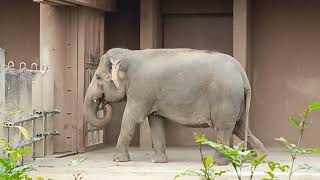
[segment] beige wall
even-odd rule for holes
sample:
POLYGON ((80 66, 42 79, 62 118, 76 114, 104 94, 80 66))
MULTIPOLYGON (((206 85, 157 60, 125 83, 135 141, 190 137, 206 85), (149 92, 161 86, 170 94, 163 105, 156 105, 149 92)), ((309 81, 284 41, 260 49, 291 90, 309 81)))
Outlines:
MULTIPOLYGON (((251 128, 256 135, 269 147, 280 146, 273 139, 280 136, 286 136, 292 139, 297 138, 295 129, 289 123, 288 116, 298 112, 304 108, 307 104, 313 101, 319 101, 320 77, 320 25, 319 21, 320 13, 320 1, 312 0, 298 1, 300 0, 255 0, 252 5, 252 42, 253 88, 253 96, 251 114, 251 128)), ((306 145, 315 146, 320 147, 319 135, 320 122, 318 113, 313 116, 314 121, 312 127, 308 128, 304 140, 306 145)))
POLYGON ((39 4, 35 3, 31 0, 2 0, 0 7, 0 47, 6 49, 6 60, 13 61, 16 63, 20 63, 21 61, 25 61, 29 65, 33 62, 39 63, 39 33, 40 22, 39 15, 40 11, 39 4))

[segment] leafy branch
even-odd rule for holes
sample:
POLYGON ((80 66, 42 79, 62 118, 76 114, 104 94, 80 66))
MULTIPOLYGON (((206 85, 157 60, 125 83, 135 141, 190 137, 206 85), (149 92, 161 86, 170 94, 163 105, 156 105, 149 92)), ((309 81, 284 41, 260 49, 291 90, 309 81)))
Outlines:
MULTIPOLYGON (((294 165, 296 160, 299 155, 316 153, 320 153, 320 149, 310 149, 312 148, 305 149, 301 148, 301 144, 304 134, 305 130, 312 121, 309 120, 309 116, 311 112, 315 111, 320 109, 320 102, 316 102, 311 104, 307 108, 300 113, 299 112, 298 117, 289 117, 289 119, 292 125, 297 128, 299 136, 296 144, 290 143, 287 139, 283 137, 278 138, 274 139, 276 140, 283 144, 288 150, 291 156, 291 163, 289 175, 289 180, 291 180, 292 176, 294 172, 300 169, 306 169, 306 167, 301 167, 301 165, 298 169, 294 170, 294 165)), ((311 169, 309 165, 307 169, 311 169)))

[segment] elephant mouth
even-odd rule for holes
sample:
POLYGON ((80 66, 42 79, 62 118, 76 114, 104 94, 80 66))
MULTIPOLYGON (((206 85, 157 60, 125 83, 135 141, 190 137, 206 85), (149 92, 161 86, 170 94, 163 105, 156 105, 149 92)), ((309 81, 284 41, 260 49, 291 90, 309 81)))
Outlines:
POLYGON ((106 101, 104 97, 101 97, 101 98, 90 100, 86 99, 85 101, 85 105, 86 107, 84 109, 85 121, 93 126, 97 128, 103 128, 111 121, 112 117, 112 105, 106 101))

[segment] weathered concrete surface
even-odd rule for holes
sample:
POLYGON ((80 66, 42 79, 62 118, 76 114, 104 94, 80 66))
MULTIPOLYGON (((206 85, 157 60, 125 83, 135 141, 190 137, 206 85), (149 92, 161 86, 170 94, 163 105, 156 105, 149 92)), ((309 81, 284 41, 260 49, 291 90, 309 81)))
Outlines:
MULTIPOLYGON (((136 148, 131 148, 131 157, 132 161, 124 163, 117 163, 112 161, 112 156, 115 148, 107 148, 83 154, 61 158, 55 158, 56 156, 48 157, 44 159, 38 159, 35 164, 37 170, 31 174, 37 176, 42 176, 46 178, 52 178, 58 180, 73 180, 72 174, 75 172, 81 172, 84 180, 165 180, 172 180, 176 174, 185 170, 198 170, 201 166, 198 149, 194 147, 180 147, 178 148, 168 148, 169 163, 159 164, 148 163, 153 151, 140 150, 136 148), (75 159, 80 159, 83 158, 88 158, 77 167, 72 167, 68 166, 68 163, 75 159)), ((302 164, 306 163, 313 166, 313 169, 306 171, 298 171, 295 175, 294 180, 320 180, 320 155, 314 156, 305 156, 298 159, 297 163, 302 164)), ((271 151, 269 155, 269 160, 274 160, 283 163, 289 164, 290 157, 284 152, 271 151)), ((221 166, 216 168, 219 169, 231 170, 223 177, 218 179, 228 180, 237 179, 231 166, 221 166)), ((266 177, 264 170, 266 170, 266 165, 258 170, 256 179, 261 179, 261 177, 266 177)), ((278 179, 287 179, 287 174, 283 173, 276 173, 281 177, 278 179)), ((196 177, 183 177, 182 180, 199 179, 196 177)), ((249 175, 249 169, 244 169, 243 174, 249 175)), ((206 154, 211 152, 209 150, 205 150, 206 154)))

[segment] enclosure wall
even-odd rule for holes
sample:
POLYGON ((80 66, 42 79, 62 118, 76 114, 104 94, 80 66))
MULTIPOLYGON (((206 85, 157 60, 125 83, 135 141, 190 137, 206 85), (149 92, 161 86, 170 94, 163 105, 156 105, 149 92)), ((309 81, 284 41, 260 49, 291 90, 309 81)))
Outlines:
POLYGON ((35 3, 31 0, 1 0, 0 7, 0 47, 6 50, 6 61, 13 61, 17 64, 23 61, 29 65, 34 62, 39 64, 39 43, 40 33, 39 29, 40 25, 40 11, 39 4, 35 3))
MULTIPOLYGON (((309 103, 313 101, 319 101, 320 78, 319 67, 320 63, 319 59, 320 53, 320 26, 319 22, 320 12, 320 1, 309 0, 301 1, 284 0, 280 1, 272 0, 254 0, 252 6, 252 50, 253 80, 252 84, 253 88, 253 96, 251 112, 251 128, 256 135, 269 147, 279 147, 278 143, 273 139, 280 136, 290 137, 292 139, 296 138, 296 131, 294 127, 289 124, 288 116, 297 113, 304 108, 309 103)), ((313 125, 307 129, 304 140, 305 145, 315 146, 320 147, 319 136, 319 129, 320 125, 319 114, 314 114, 314 118, 313 125)))

